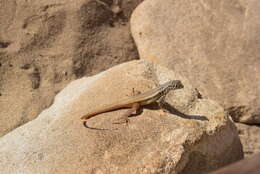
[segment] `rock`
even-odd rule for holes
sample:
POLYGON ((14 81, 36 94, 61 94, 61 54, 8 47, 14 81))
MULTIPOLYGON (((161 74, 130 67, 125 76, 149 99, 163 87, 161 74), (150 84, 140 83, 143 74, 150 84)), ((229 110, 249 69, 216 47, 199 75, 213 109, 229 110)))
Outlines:
MULTIPOLYGON (((28 1, 0 0, 0 82, 1 86, 0 91, 0 137, 15 128, 33 119, 44 109, 50 106, 53 101, 54 96, 71 81, 86 75, 92 75, 120 63, 138 58, 138 54, 130 33, 129 24, 128 20, 131 13, 134 8, 142 0, 134 0, 120 4, 122 10, 115 18, 112 11, 97 1, 93 0, 75 0, 71 1, 55 0, 40 0, 28 1)), ((105 2, 111 5, 113 0, 106 0, 105 2)))
POLYGON ((243 150, 245 157, 248 157, 252 155, 253 154, 260 153, 260 141, 259 137, 260 133, 260 128, 259 126, 255 126, 251 125, 251 126, 239 123, 236 123, 236 126, 238 130, 239 134, 239 136, 241 140, 243 146, 243 150))
POLYGON ((186 0, 182 1, 170 0, 159 1, 157 0, 150 0, 144 2, 138 6, 132 15, 131 22, 131 29, 133 36, 138 48, 141 59, 147 59, 153 62, 168 67, 188 78, 195 87, 198 88, 204 98, 208 98, 218 101, 231 114, 236 121, 247 123, 260 124, 260 61, 259 57, 260 51, 259 43, 260 37, 260 1, 256 0, 242 1, 208 1, 186 0))
POLYGON ((200 99, 198 93, 185 78, 163 67, 152 64, 143 60, 124 63, 91 77, 86 77, 72 82, 56 96, 54 102, 51 107, 43 111, 37 118, 5 135, 0 140, 0 170, 4 173, 58 173, 145 173, 189 173, 198 174, 207 172, 240 159, 243 157, 241 144, 235 127, 233 123, 218 104, 212 100, 200 99), (81 116, 103 105, 131 96, 132 88, 139 91, 146 91, 170 79, 181 80, 184 85, 183 89, 172 91, 167 95, 166 99, 170 113, 165 113, 155 105, 144 108, 142 114, 131 118, 128 126, 121 124, 113 124, 126 110, 119 110, 98 115, 87 122, 89 126, 106 130, 96 130, 85 128, 80 120, 81 116))
POLYGON ((230 173, 239 174, 249 174, 247 173, 254 174, 259 174, 260 162, 259 164, 260 158, 260 154, 256 154, 258 155, 254 155, 254 156, 244 160, 240 160, 240 161, 225 167, 211 173, 209 174, 232 174, 230 173), (244 167, 241 167, 242 166, 244 167))

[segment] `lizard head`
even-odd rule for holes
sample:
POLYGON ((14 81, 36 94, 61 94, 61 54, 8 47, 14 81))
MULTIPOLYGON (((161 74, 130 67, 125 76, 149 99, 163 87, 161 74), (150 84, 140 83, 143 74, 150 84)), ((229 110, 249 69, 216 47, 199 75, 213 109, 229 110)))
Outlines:
POLYGON ((180 89, 184 87, 184 86, 181 82, 180 80, 172 80, 167 82, 163 85, 161 86, 163 86, 162 89, 162 94, 166 95, 169 91, 177 89, 180 89))
POLYGON ((169 88, 172 89, 180 89, 184 87, 184 86, 181 82, 180 80, 173 80, 169 82, 169 88))

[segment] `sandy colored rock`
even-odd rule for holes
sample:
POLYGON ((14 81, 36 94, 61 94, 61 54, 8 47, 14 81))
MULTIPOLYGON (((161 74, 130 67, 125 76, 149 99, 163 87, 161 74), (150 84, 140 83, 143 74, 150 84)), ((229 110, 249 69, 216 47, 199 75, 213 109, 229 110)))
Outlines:
POLYGON ((138 58, 138 54, 130 34, 129 24, 128 20, 131 13, 134 8, 142 0, 133 0, 130 2, 123 2, 119 4, 121 9, 120 13, 114 15, 110 8, 113 5, 111 0, 104 1, 107 6, 94 0, 38 0, 30 1, 0 0, 0 108, 0 137, 15 128, 33 119, 45 108, 52 104, 54 96, 71 81, 82 76, 95 74, 108 68, 120 63, 138 58))
POLYGON ((125 63, 91 77, 79 79, 72 82, 56 96, 54 102, 51 107, 43 111, 37 118, 5 135, 0 140, 0 170, 4 173, 58 173, 143 173, 190 173, 197 174, 212 170, 242 158, 242 147, 235 126, 225 114, 220 106, 211 100, 200 99, 198 93, 185 78, 163 67, 154 65, 142 60, 125 63), (109 130, 94 130, 85 128, 80 121, 81 116, 101 106, 121 99, 131 94, 133 88, 141 92, 146 91, 171 79, 171 80, 180 79, 184 85, 183 89, 171 91, 165 100, 170 106, 170 113, 166 113, 154 107, 144 109, 141 115, 130 118, 131 123, 128 127, 123 124, 113 124, 126 110, 122 110, 101 114, 87 121, 89 126, 109 130))
POLYGON ((132 16, 131 21, 131 30, 142 59, 147 59, 172 69, 188 78, 195 87, 199 89, 203 97, 213 99, 219 102, 233 117, 237 121, 247 123, 260 123, 260 61, 259 57, 260 51, 260 46, 259 42, 260 38, 260 1, 256 0, 242 1, 235 0, 231 1, 219 0, 221 1, 191 0, 185 0, 181 1, 173 0, 166 0, 162 1, 154 0, 150 0, 144 2, 137 7, 132 16))

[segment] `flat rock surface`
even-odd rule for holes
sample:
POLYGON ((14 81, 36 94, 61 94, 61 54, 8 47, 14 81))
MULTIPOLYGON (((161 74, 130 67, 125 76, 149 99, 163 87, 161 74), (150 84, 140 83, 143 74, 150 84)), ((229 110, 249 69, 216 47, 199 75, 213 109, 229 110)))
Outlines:
POLYGON ((180 1, 174 0, 147 0, 138 6, 134 12, 131 19, 131 30, 139 51, 141 59, 147 59, 172 69, 188 78, 195 87, 199 89, 203 97, 209 98, 218 101, 229 112, 235 121, 246 123, 260 124, 260 42, 260 0, 255 0, 241 1, 235 0, 231 1, 221 0, 217 1, 197 0, 184 0, 180 1))
POLYGON ((235 161, 243 157, 241 144, 235 126, 220 106, 213 101, 200 98, 197 90, 193 88, 185 78, 165 68, 151 64, 146 61, 133 61, 120 65, 91 77, 80 79, 72 82, 56 96, 53 104, 35 119, 5 135, 0 140, 0 172, 5 173, 24 173, 28 174, 41 173, 155 173, 188 173, 198 174, 207 172, 235 161), (133 88, 142 92, 153 88, 169 80, 181 80, 185 88, 169 92, 166 98, 170 113, 166 113, 154 106, 143 109, 142 115, 131 117, 129 126, 122 124, 113 124, 126 110, 115 111, 98 115, 87 122, 89 126, 106 130, 96 130, 85 128, 80 120, 81 116, 101 106, 130 96, 133 88))

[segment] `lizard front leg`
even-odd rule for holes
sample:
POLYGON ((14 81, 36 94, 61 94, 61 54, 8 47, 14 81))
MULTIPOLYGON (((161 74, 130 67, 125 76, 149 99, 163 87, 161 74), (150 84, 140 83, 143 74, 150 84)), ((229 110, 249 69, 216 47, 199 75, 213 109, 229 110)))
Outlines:
POLYGON ((166 95, 161 96, 158 100, 158 104, 161 110, 162 108, 163 112, 170 112, 166 109, 165 108, 165 102, 166 104, 165 99, 166 95))

